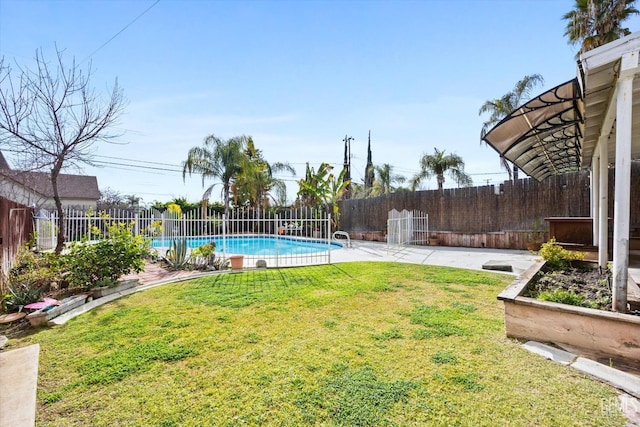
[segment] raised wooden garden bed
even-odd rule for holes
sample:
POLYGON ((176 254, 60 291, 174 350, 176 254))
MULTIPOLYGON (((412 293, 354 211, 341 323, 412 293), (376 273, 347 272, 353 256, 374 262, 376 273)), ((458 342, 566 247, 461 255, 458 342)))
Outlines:
MULTIPOLYGON (((523 296, 537 273, 545 264, 541 260, 524 273, 502 292, 497 298, 504 302, 506 336, 520 339, 563 344, 625 358, 640 361, 640 316, 599 310, 543 301, 523 296)), ((631 282, 632 287, 637 285, 631 282)))

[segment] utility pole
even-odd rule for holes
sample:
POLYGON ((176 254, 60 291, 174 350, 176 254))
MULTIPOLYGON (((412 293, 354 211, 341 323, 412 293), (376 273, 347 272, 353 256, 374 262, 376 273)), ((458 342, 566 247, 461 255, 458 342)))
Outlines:
POLYGON ((355 138, 345 135, 345 138, 343 140, 345 144, 344 159, 344 167, 346 170, 344 177, 344 182, 349 181, 349 184, 347 184, 344 195, 345 200, 351 198, 351 151, 350 142, 355 138))

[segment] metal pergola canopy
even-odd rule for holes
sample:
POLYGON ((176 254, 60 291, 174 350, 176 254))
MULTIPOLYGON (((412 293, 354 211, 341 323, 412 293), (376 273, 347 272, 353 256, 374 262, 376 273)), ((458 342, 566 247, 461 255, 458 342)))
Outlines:
POLYGON ((550 176, 580 169, 583 107, 577 78, 574 78, 532 99, 511 113, 484 135, 483 140, 497 151, 503 157, 509 160, 528 175, 540 181, 550 176))

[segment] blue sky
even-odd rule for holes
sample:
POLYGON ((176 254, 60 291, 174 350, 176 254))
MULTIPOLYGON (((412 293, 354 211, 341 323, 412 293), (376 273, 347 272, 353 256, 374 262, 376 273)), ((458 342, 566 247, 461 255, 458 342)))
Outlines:
MULTIPOLYGON (((181 164, 190 149, 211 133, 223 138, 250 134, 269 162, 287 161, 297 169, 298 177, 282 176, 290 181, 288 198, 293 201, 306 161, 316 167, 323 161, 342 168, 344 135, 352 136, 352 164, 354 181, 361 182, 366 162, 367 135, 370 129, 374 165, 388 164, 408 178, 418 171, 420 157, 436 148, 461 155, 476 185, 498 184, 507 178, 493 149, 478 143, 483 118, 477 112, 484 101, 502 96, 524 75, 540 72, 546 80, 539 93, 576 76, 575 48, 567 45, 561 16, 573 7, 573 0, 278 1, 226 1, 182 0, 88 1, 0 0, 0 56, 28 67, 39 47, 52 59, 56 43, 67 59, 94 66, 93 87, 102 92, 117 78, 129 103, 117 127, 126 132, 116 145, 100 143, 94 147, 96 161, 104 162, 102 168, 86 167, 83 172, 97 176, 100 188, 141 196, 146 204, 183 196, 195 202, 204 192, 200 178, 182 179, 181 164)), ((632 32, 640 29, 638 17, 626 22, 632 32)), ((424 189, 436 188, 435 179, 422 184, 424 189)), ((446 187, 456 186, 448 179, 446 187)), ((220 199, 216 189, 213 200, 220 199)))

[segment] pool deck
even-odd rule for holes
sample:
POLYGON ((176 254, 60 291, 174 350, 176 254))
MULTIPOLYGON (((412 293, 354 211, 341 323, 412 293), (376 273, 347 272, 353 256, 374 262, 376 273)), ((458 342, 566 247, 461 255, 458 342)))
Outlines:
MULTIPOLYGON (((332 251, 331 256, 331 263, 358 261, 390 261, 453 267, 475 270, 483 270, 482 266, 493 261, 498 263, 512 266, 512 272, 496 271, 497 272, 511 274, 516 276, 525 271, 537 261, 541 259, 540 255, 522 250, 495 249, 434 246, 411 246, 393 249, 387 247, 386 243, 354 241, 352 248, 348 248, 332 251)), ((640 257, 636 255, 630 257, 628 270, 628 274, 636 283, 640 283, 640 257)))
POLYGON ((358 261, 389 261, 453 267, 476 270, 482 270, 482 266, 492 261, 511 266, 513 271, 507 274, 517 275, 531 267, 540 256, 521 250, 512 250, 477 248, 469 248, 434 246, 413 246, 393 247, 381 242, 353 241, 351 248, 346 247, 331 252, 331 263, 358 261))

